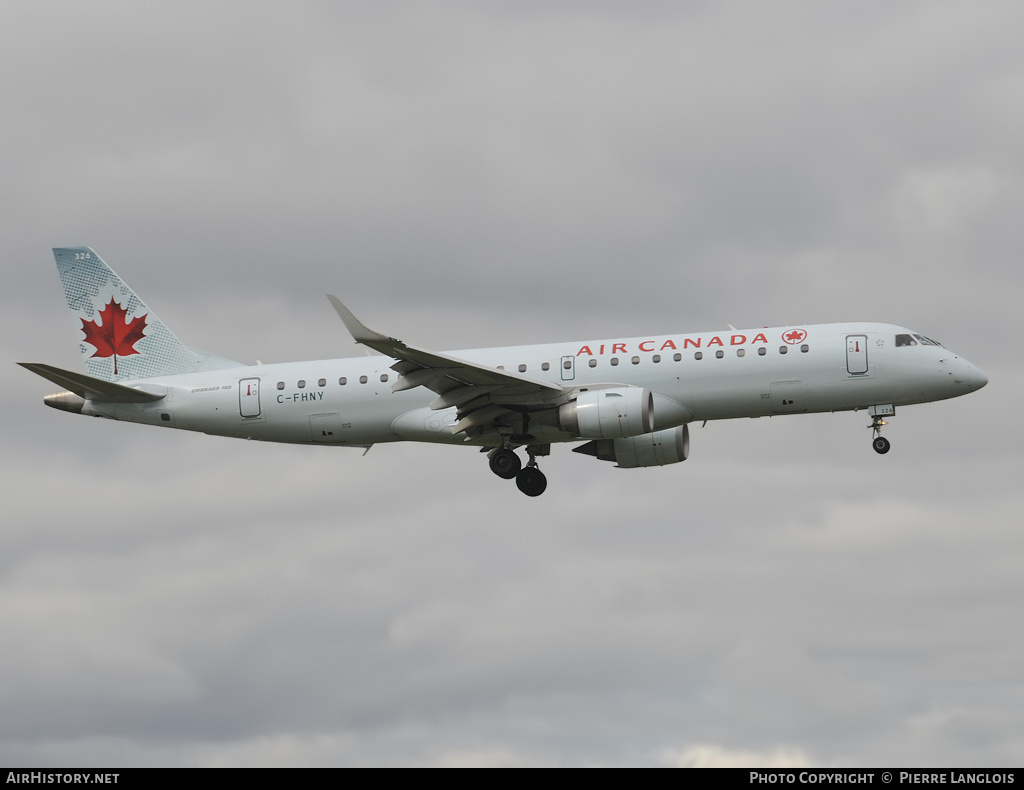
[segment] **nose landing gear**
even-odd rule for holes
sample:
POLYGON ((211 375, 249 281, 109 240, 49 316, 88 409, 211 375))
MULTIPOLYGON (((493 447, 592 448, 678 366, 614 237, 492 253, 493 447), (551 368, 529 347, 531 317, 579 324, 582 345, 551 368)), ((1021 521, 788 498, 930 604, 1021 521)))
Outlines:
POLYGON ((875 451, 880 454, 885 454, 890 450, 891 446, 890 442, 881 435, 881 427, 887 424, 883 418, 879 415, 872 416, 872 424, 868 426, 873 432, 872 446, 875 451))

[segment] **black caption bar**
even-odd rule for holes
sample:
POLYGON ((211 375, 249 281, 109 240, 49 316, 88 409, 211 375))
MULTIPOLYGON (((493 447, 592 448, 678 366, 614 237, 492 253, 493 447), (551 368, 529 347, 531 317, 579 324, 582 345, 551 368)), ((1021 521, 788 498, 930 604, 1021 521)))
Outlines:
MULTIPOLYGON (((716 772, 716 780, 726 779, 733 783, 760 786, 807 785, 865 785, 882 787, 900 785, 958 785, 964 787, 974 785, 1014 785, 1021 781, 1020 790, 1024 790, 1024 769, 1003 769, 773 769, 707 768, 688 770, 702 773, 716 772)), ((158 775, 177 771, 210 772, 212 777, 223 780, 228 772, 265 773, 265 769, 234 768, 222 769, 198 768, 80 768, 68 769, 0 768, 0 779, 7 788, 16 785, 76 785, 80 787, 92 785, 127 787, 150 786, 158 775)), ((278 773, 288 769, 271 769, 278 773)), ((321 771, 337 769, 313 769, 321 771)))

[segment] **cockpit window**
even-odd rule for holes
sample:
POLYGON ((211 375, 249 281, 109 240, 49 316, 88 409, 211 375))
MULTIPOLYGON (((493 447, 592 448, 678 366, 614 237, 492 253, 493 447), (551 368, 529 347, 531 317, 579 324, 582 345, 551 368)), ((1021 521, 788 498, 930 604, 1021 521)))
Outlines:
POLYGON ((895 343, 896 347, 921 345, 942 347, 940 343, 920 334, 915 333, 913 334, 897 334, 895 343))

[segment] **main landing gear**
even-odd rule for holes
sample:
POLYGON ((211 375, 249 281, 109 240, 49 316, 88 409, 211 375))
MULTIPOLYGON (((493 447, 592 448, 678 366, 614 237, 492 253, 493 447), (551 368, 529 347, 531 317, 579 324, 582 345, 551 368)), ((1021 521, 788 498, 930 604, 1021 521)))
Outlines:
POLYGON ((890 450, 891 446, 890 442, 881 435, 881 427, 887 424, 883 418, 877 414, 872 417, 872 424, 868 426, 873 432, 872 446, 875 451, 880 454, 885 454, 890 450))
POLYGON ((489 463, 491 471, 499 477, 503 479, 511 479, 516 477, 519 473, 522 466, 520 458, 509 448, 497 448, 492 452, 489 458, 489 463))
POLYGON ((510 447, 502 447, 489 452, 489 464, 492 472, 503 479, 510 479, 515 478, 517 486, 526 496, 537 497, 545 491, 547 484, 546 476, 542 473, 538 467, 536 459, 537 452, 533 446, 528 446, 529 461, 524 468, 520 459, 510 447))

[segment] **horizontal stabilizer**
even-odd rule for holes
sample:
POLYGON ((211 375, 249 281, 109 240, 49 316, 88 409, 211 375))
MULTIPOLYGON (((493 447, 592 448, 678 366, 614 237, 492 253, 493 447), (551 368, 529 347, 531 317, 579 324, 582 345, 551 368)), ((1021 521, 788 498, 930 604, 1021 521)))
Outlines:
POLYGON ((71 371, 40 363, 17 363, 23 367, 64 388, 87 400, 120 403, 141 403, 161 400, 166 395, 147 392, 71 371))

